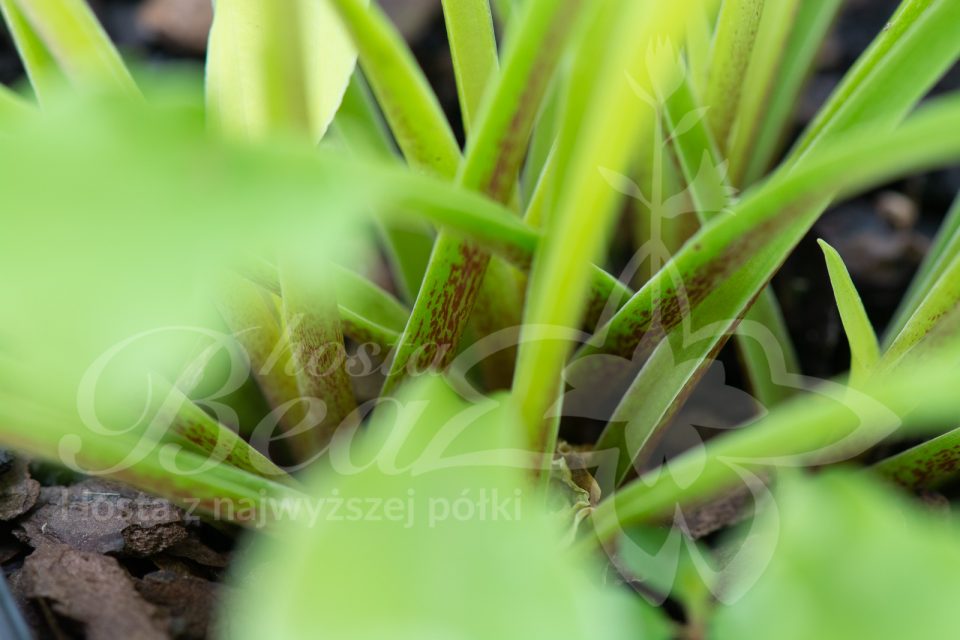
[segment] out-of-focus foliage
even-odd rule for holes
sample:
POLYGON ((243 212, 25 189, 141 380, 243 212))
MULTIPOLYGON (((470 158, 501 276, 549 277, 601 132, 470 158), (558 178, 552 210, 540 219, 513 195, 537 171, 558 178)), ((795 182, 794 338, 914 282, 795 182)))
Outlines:
POLYGON ((952 576, 960 568, 953 524, 905 506, 874 479, 886 475, 914 488, 940 485, 955 476, 955 460, 917 479, 955 446, 957 408, 958 208, 950 217, 895 321, 883 354, 839 254, 824 248, 853 356, 850 384, 800 377, 769 281, 826 209, 839 199, 902 175, 960 160, 960 95, 919 103, 960 56, 960 4, 955 0, 905 0, 779 166, 773 167, 793 106, 840 2, 736 0, 501 0, 499 42, 487 0, 443 0, 467 140, 462 150, 423 69, 379 5, 361 0, 218 0, 203 94, 198 77, 150 81, 130 72, 84 0, 0 0, 37 100, 0 89, 0 296, 0 443, 107 475, 234 523, 272 526, 244 554, 222 622, 237 637, 450 638, 662 638, 709 629, 720 638, 950 636, 952 576), (937 436, 864 472, 780 478, 775 508, 755 504, 765 534, 782 533, 772 562, 753 589, 746 574, 722 581, 699 580, 701 544, 677 561, 615 548, 626 532, 654 546, 681 535, 656 526, 734 488, 750 471, 765 489, 781 468, 829 465, 856 457, 893 436, 937 436), (770 413, 648 470, 643 466, 724 345, 743 320, 781 349, 773 356, 740 335, 747 383, 770 413), (636 292, 609 272, 611 236, 628 194, 645 204, 654 239, 671 241, 636 292), (557 450, 568 389, 584 379, 618 395, 593 451, 557 450), (305 366, 331 345, 341 352, 377 349, 372 380, 352 380, 341 360, 327 377, 305 366), (690 625, 684 632, 619 582, 620 561, 660 595, 676 597, 690 625), (579 502, 548 513, 548 469, 561 468, 579 502), (211 399, 204 390, 230 375, 236 354, 249 385, 211 399), (306 470, 303 485, 267 458, 275 446, 306 470), (449 370, 411 384, 407 363, 449 370), (599 543, 613 557, 604 569, 583 562, 599 543), (671 207, 698 214, 691 230, 671 218, 671 207), (276 418, 277 440, 252 425, 265 416, 276 418), (666 199, 658 182, 674 182, 684 193, 666 199), (561 542, 572 527, 582 535, 572 551, 561 542), (725 603, 711 623, 711 595, 725 603), (574 453, 597 462, 571 468, 574 453), (351 411, 374 397, 375 411, 351 411), (224 353, 204 351, 223 338, 224 353))
POLYGON ((953 604, 960 595, 960 590, 954 577, 960 569, 960 548, 957 544, 958 528, 953 518, 907 502, 904 496, 879 483, 849 471, 826 473, 816 478, 782 477, 775 493, 778 511, 764 522, 767 531, 779 532, 775 553, 759 581, 736 603, 718 608, 709 635, 720 640, 803 639, 846 640, 850 638, 897 640, 907 637, 952 637, 959 621, 953 604))
POLYGON ((504 395, 466 404, 440 379, 426 379, 405 390, 370 426, 370 432, 336 453, 309 481, 309 498, 293 506, 317 513, 279 527, 273 536, 260 538, 245 558, 238 575, 248 575, 223 622, 231 638, 326 636, 373 640, 383 638, 456 638, 483 640, 500 637, 549 638, 668 638, 671 629, 661 614, 621 589, 599 585, 600 575, 560 548, 559 530, 548 515, 523 463, 521 429, 504 395))

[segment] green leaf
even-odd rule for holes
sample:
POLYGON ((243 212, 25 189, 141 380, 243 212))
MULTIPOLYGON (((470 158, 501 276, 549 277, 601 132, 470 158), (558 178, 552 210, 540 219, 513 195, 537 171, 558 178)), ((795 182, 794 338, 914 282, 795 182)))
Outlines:
POLYGON ((894 433, 904 438, 922 433, 927 425, 937 425, 955 418, 960 405, 955 390, 960 378, 953 350, 922 367, 906 367, 887 377, 872 377, 861 391, 829 381, 777 408, 768 415, 735 432, 718 437, 669 461, 665 467, 648 472, 600 504, 591 517, 598 541, 610 540, 626 528, 644 522, 655 522, 674 513, 676 508, 695 505, 722 494, 743 482, 745 473, 755 474, 782 467, 812 466, 847 461, 894 433))
POLYGON ((299 373, 303 371, 302 360, 298 361, 297 356, 303 356, 303 349, 299 344, 296 356, 291 342, 291 331, 286 318, 280 314, 280 299, 243 278, 228 273, 222 278, 217 291, 219 312, 249 361, 250 372, 255 378, 284 432, 289 435, 285 439, 286 452, 296 463, 304 463, 321 451, 330 433, 318 433, 313 428, 319 421, 313 414, 303 394, 315 389, 301 390, 299 373))
POLYGON ((880 358, 880 348, 876 335, 864 308, 862 301, 839 253, 823 240, 817 240, 824 253, 832 286, 851 353, 850 381, 852 386, 860 386, 867 377, 872 373, 880 358))
POLYGON ((36 32, 24 16, 15 0, 0 0, 0 11, 17 48, 18 53, 34 91, 40 101, 46 101, 59 92, 64 82, 64 77, 52 56, 36 32))
POLYGON ((327 445, 338 429, 351 425, 356 405, 352 386, 346 370, 346 354, 334 287, 328 268, 315 269, 286 257, 280 271, 283 319, 288 333, 292 355, 291 362, 296 368, 296 379, 300 397, 311 403, 306 411, 311 429, 322 446, 327 445))
POLYGON ((290 483, 290 477, 269 459, 229 429, 210 417, 206 412, 191 401, 180 389, 161 378, 154 380, 150 398, 154 401, 151 410, 156 412, 155 420, 162 424, 169 424, 169 429, 163 432, 160 442, 176 443, 202 456, 207 456, 210 460, 221 461, 235 468, 281 483, 290 483))
POLYGON ((442 4, 464 127, 468 136, 478 116, 484 95, 488 87, 495 82, 498 65, 498 56, 491 9, 489 0, 443 0, 442 4))
POLYGON ((689 81, 691 85, 698 93, 702 93, 705 89, 710 66, 711 47, 715 28, 717 15, 721 4, 721 0, 711 0, 702 3, 701 8, 693 12, 687 21, 685 50, 689 81))
MULTIPOLYGON (((623 481, 634 467, 641 468, 669 421, 692 391, 713 361, 726 333, 718 340, 710 340, 713 331, 728 332, 733 328, 701 324, 695 314, 658 346, 642 367, 625 365, 621 371, 600 375, 609 383, 616 376, 634 376, 597 443, 599 450, 615 449, 620 451, 616 480, 623 481)), ((665 116, 681 166, 688 182, 688 189, 702 224, 727 211, 732 202, 732 190, 726 180, 725 165, 720 162, 711 134, 702 119, 703 111, 698 105, 688 82, 682 82, 666 101, 665 116)), ((772 407, 787 398, 794 391, 783 385, 784 373, 799 371, 791 341, 772 290, 765 290, 754 302, 738 329, 737 345, 752 392, 763 406, 772 407)), ((592 377, 593 362, 581 361, 568 370, 569 377, 581 377, 577 367, 585 367, 587 377, 592 377)), ((665 287, 674 284, 665 278, 665 287)))
MULTIPOLYGON (((461 159, 460 150, 438 102, 402 37, 375 5, 368 10, 357 0, 333 0, 335 7, 358 45, 361 63, 401 149, 410 164, 447 178, 458 176, 461 159)), ((511 272, 502 265, 495 264, 484 284, 484 295, 492 300, 498 292, 510 291, 512 299, 519 298, 519 284, 511 272)), ((458 242, 447 237, 433 252, 431 259, 436 265, 434 275, 446 273, 450 264, 461 266, 458 242)), ((515 325, 520 312, 513 313, 505 299, 503 304, 489 307, 475 324, 502 327, 515 325)), ((464 304, 449 306, 450 315, 459 323, 465 322, 476 293, 471 293, 464 298, 464 304)), ((394 367, 388 388, 399 379, 403 368, 394 367)), ((436 348, 431 346, 426 361, 433 364, 436 348)), ((452 353, 457 344, 455 340, 444 345, 452 353)), ((415 339, 408 330, 408 345, 415 339)), ((400 353, 410 353, 411 349, 401 347, 400 353)), ((417 300, 424 300, 426 296, 418 295, 417 300)), ((459 327, 453 334, 463 332, 459 327)), ((437 284, 434 276, 433 287, 437 284)))
MULTIPOLYGON (((388 348, 396 343, 409 315, 409 310, 391 295, 364 277, 346 268, 332 263, 330 267, 337 293, 337 304, 344 333, 359 343, 373 342, 382 347, 388 348)), ((258 258, 245 261, 241 268, 243 275, 252 281, 279 296, 281 292, 276 266, 258 258)))
POLYGON ((260 638, 266 633, 286 637, 326 635, 354 639, 454 637, 470 640, 528 637, 557 638, 666 639, 671 631, 663 616, 641 600, 591 579, 590 566, 558 549, 562 528, 544 513, 540 496, 531 489, 526 473, 510 463, 508 454, 521 432, 515 418, 501 400, 485 399, 476 404, 463 402, 443 381, 429 378, 400 394, 391 413, 378 413, 369 436, 346 451, 359 468, 337 470, 334 466, 312 477, 309 499, 296 506, 312 509, 312 521, 285 523, 276 537, 259 537, 235 575, 237 589, 229 598, 221 621, 231 638, 260 638), (256 568, 259 580, 240 580, 247 569, 256 568), (318 573, 338 577, 334 580, 317 580, 318 573), (287 588, 275 589, 279 579, 287 588))
POLYGON ((365 78, 361 70, 357 68, 351 76, 338 110, 331 126, 339 138, 343 139, 352 152, 363 157, 373 157, 391 161, 399 155, 394 143, 392 136, 365 78))
MULTIPOLYGON (((363 158, 369 156, 391 161, 397 157, 393 139, 362 73, 358 68, 351 78, 339 110, 332 126, 336 134, 345 141, 349 150, 363 158)), ((410 222, 403 224, 386 221, 381 226, 388 258, 391 263, 397 287, 404 300, 412 303, 423 279, 434 241, 434 234, 427 224, 417 225, 410 222)))
POLYGON ((561 130, 558 152, 570 168, 559 170, 566 184, 545 229, 544 239, 532 271, 513 392, 521 414, 531 449, 551 455, 556 443, 556 421, 545 420, 548 408, 553 404, 560 388, 561 371, 571 345, 568 340, 544 339, 538 336, 544 327, 566 329, 577 327, 583 315, 590 278, 590 264, 600 253, 605 244, 619 199, 597 167, 621 173, 629 163, 637 141, 652 130, 652 111, 648 117, 638 117, 637 106, 641 102, 634 89, 640 86, 652 94, 652 86, 668 71, 657 63, 647 68, 648 52, 657 39, 679 38, 681 25, 694 4, 683 1, 671 3, 632 2, 601 6, 584 39, 580 55, 604 47, 611 53, 611 60, 594 59, 603 64, 589 75, 585 66, 575 70, 567 96, 574 96, 572 110, 568 111, 561 130), (616 16, 615 8, 620 10, 619 22, 611 22, 616 16), (612 31, 596 28, 616 24, 612 31))
POLYGON ((898 484, 911 490, 935 490, 955 478, 960 471, 960 429, 955 429, 876 463, 872 468, 875 472, 894 481, 898 484))
POLYGON ((524 0, 492 0, 492 3, 495 14, 500 24, 508 26, 517 10, 517 6, 524 0))
POLYGON ((960 55, 960 5, 950 0, 905 0, 887 25, 857 62, 805 132, 802 138, 791 152, 790 161, 796 160, 815 146, 856 127, 888 128, 903 119, 960 55))
MULTIPOLYGON (((763 1, 762 16, 758 27, 753 51, 758 53, 751 55, 742 82, 741 96, 730 132, 730 136, 723 146, 728 150, 727 156, 730 163, 730 182, 738 186, 742 185, 747 164, 751 159, 759 130, 775 85, 779 82, 782 58, 786 52, 791 30, 794 26, 800 7, 804 3, 800 0, 763 1)), ((821 2, 812 2, 808 4, 824 4, 821 2)))
POLYGON ((0 417, 7 426, 0 434, 0 440, 7 448, 65 465, 84 474, 106 476, 152 494, 164 497, 176 504, 222 521, 251 526, 272 522, 273 514, 261 508, 268 500, 280 501, 295 499, 300 493, 283 485, 187 450, 177 444, 158 445, 155 439, 145 436, 138 437, 131 434, 97 434, 85 428, 69 415, 0 391, 0 417))
POLYGON ((782 171, 744 196, 728 214, 717 218, 695 235, 654 280, 649 281, 611 320, 581 353, 585 355, 601 351, 629 356, 641 342, 645 333, 656 324, 665 333, 678 326, 690 313, 698 313, 702 327, 711 322, 731 322, 739 316, 799 239, 797 232, 808 227, 823 208, 810 209, 808 203, 819 203, 837 193, 849 194, 900 175, 957 159, 960 144, 946 140, 942 132, 960 123, 960 99, 955 96, 931 103, 893 132, 881 137, 872 131, 855 132, 810 157, 790 171, 782 171), (675 279, 684 284, 675 288, 675 279))
POLYGON ((884 353, 879 366, 883 369, 888 369, 899 365, 907 358, 915 358, 928 355, 931 350, 941 349, 947 343, 955 340, 956 332, 960 318, 960 254, 950 257, 942 273, 932 286, 926 296, 889 347, 884 353))
MULTIPOLYGON (((728 148, 728 140, 740 106, 741 98, 748 86, 746 82, 751 61, 762 56, 753 54, 765 6, 765 0, 723 0, 712 50, 704 100, 704 104, 710 108, 707 118, 721 152, 728 148)), ((763 59, 769 59, 770 52, 764 50, 763 59)))
POLYGON ((374 323, 390 331, 399 333, 403 329, 410 311, 395 298, 366 278, 348 269, 332 264, 332 271, 337 298, 337 303, 340 307, 342 321, 348 325, 352 322, 359 324, 356 319, 363 319, 363 325, 374 323))
MULTIPOLYGON (((675 132, 672 141, 701 224, 728 210, 733 203, 732 199, 734 191, 727 179, 727 164, 721 161, 711 134, 700 116, 700 111, 691 83, 687 82, 680 85, 667 102, 665 116, 671 130, 675 132), (679 126, 685 122, 691 123, 685 125, 686 131, 681 131, 679 126)), ((765 288, 744 316, 743 327, 770 331, 775 342, 771 346, 777 350, 776 357, 783 359, 783 368, 790 372, 799 371, 797 356, 775 295, 770 288, 765 288)), ((767 354, 768 346, 741 332, 737 337, 737 347, 744 364, 752 391, 763 406, 772 406, 787 397, 788 391, 774 383, 771 373, 773 366, 767 354)))
MULTIPOLYGON (((522 176, 525 196, 528 207, 527 211, 531 210, 529 205, 535 194, 542 187, 548 173, 545 169, 551 156, 563 110, 563 88, 568 72, 565 66, 561 66, 545 100, 536 124, 522 176)), ((539 226, 538 218, 530 220, 525 213, 525 220, 533 226, 539 226)), ((547 188, 553 193, 553 186, 547 188)))
MULTIPOLYGON (((824 122, 822 132, 813 128, 798 148, 808 155, 791 170, 784 169, 759 188, 748 194, 728 215, 722 216, 692 239, 665 269, 628 302, 580 353, 581 357, 602 351, 632 358, 640 363, 653 353, 653 364, 666 367, 675 389, 691 383, 702 360, 721 346, 733 326, 799 240, 839 190, 880 183, 893 171, 906 169, 912 162, 902 154, 905 147, 916 151, 910 125, 928 124, 929 159, 950 157, 932 148, 941 145, 937 138, 952 125, 935 124, 938 108, 918 115, 896 133, 879 136, 908 111, 960 53, 960 4, 933 2, 928 11, 902 10, 896 27, 883 33, 839 88, 827 108, 838 120, 824 122), (822 155, 812 150, 842 133, 849 123, 848 112, 857 112, 863 118, 858 135, 850 137, 852 154, 844 161, 839 139, 822 155), (887 147, 876 156, 873 149, 852 150, 861 143, 887 147), (877 96, 873 87, 886 87, 896 83, 898 91, 877 96), (818 176, 801 188, 806 170, 818 176), (756 219, 749 211, 755 206, 760 214, 756 219)), ((637 413, 631 418, 642 427, 611 430, 603 442, 621 446, 621 466, 652 441, 658 416, 668 416, 674 405, 672 398, 660 396, 641 407, 653 414, 637 413)), ((955 98, 941 103, 943 117, 960 103, 955 98)), ((590 375, 589 363, 581 363, 580 375, 590 375)), ((653 367, 653 380, 663 375, 653 367)), ((636 384, 648 384, 641 375, 636 384)), ((923 159, 916 168, 927 166, 923 159)))
MULTIPOLYGON (((860 132, 808 158, 791 172, 782 172, 744 197, 728 214, 718 217, 695 235, 664 269, 617 312, 579 352, 571 375, 611 379, 609 360, 589 357, 608 352, 641 363, 651 358, 627 395, 634 400, 625 403, 601 440, 601 446, 621 448, 620 477, 630 469, 627 463, 641 455, 656 439, 657 430, 674 409, 677 396, 669 394, 648 395, 654 385, 664 384, 672 391, 694 384, 705 360, 715 354, 752 301, 780 265, 782 258, 800 238, 791 235, 800 224, 809 225, 821 209, 808 210, 805 203, 818 201, 825 194, 850 191, 871 184, 880 184, 897 172, 914 170, 959 157, 960 144, 944 144, 944 129, 960 123, 960 99, 953 97, 923 110, 892 134, 883 137, 860 132), (904 147, 919 153, 910 159, 904 147)), ((781 362, 770 370, 775 379, 786 374, 781 362)))
POLYGON ((0 128, 5 129, 13 128, 23 117, 29 115, 30 105, 20 96, 4 86, 0 86, 0 128))
POLYGON ((960 568, 960 548, 956 546, 957 526, 953 519, 938 517, 880 484, 855 474, 832 472, 811 479, 785 478, 779 483, 774 500, 777 507, 762 514, 763 530, 759 535, 774 541, 773 555, 756 584, 735 579, 730 588, 743 596, 717 610, 707 633, 712 639, 763 640, 774 637, 785 640, 870 638, 878 640, 899 640, 906 637, 950 637, 956 627, 956 617, 951 607, 959 592, 952 578, 960 568))
POLYGON ((786 141, 788 125, 799 101, 800 94, 813 68, 817 56, 842 5, 844 0, 818 0, 811 2, 801 2, 782 56, 765 110, 760 116, 754 148, 747 161, 747 167, 743 184, 750 185, 755 183, 768 171, 776 155, 786 141))
POLYGON ((436 97, 403 38, 375 2, 368 7, 365 0, 328 0, 349 32, 358 50, 361 64, 401 150, 411 165, 428 170, 442 177, 453 178, 460 162, 459 147, 436 97))
POLYGON ((901 331, 935 284, 940 279, 954 257, 960 254, 960 194, 941 225, 934 242, 928 251, 920 267, 886 331, 884 346, 888 347, 901 331))
POLYGON ((308 0, 289 0, 281 3, 262 0, 220 0, 216 5, 207 58, 207 91, 211 114, 220 128, 231 134, 257 137, 278 129, 301 131, 317 142, 321 139, 336 112, 355 64, 356 52, 327 3, 308 0))
MULTIPOLYGON (((85 0, 14 0, 28 23, 47 51, 74 86, 83 90, 114 91, 128 96, 139 97, 139 92, 120 56, 85 0)), ((37 43, 33 37, 25 35, 17 36, 23 50, 27 51, 28 65, 35 68, 31 80, 42 85, 38 90, 45 92, 49 84, 48 60, 37 48, 37 43)), ((16 26, 15 31, 20 30, 23 26, 16 26)))
MULTIPOLYGON (((481 114, 474 136, 469 142, 463 164, 457 176, 457 184, 467 189, 478 191, 501 203, 507 203, 512 196, 536 117, 552 76, 584 5, 578 0, 532 0, 520 16, 506 48, 503 72, 481 114)), ((430 367, 442 369, 452 360, 478 296, 491 256, 458 234, 442 231, 439 236, 419 294, 406 329, 398 346, 384 389, 387 394, 412 370, 422 370, 430 367)), ((494 299, 506 295, 502 290, 495 293, 494 299)))

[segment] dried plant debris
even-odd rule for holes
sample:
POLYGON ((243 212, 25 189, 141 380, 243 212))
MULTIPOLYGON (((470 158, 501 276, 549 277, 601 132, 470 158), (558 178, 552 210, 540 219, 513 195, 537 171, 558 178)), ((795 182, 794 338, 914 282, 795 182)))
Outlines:
POLYGON ((32 508, 37 501, 41 491, 40 484, 31 477, 25 461, 17 459, 0 458, 0 521, 7 521, 17 518, 32 508))
POLYGON ((18 586, 26 597, 47 604, 56 615, 83 626, 83 635, 90 640, 115 640, 134 638, 145 640, 167 638, 168 619, 160 609, 144 600, 137 591, 133 581, 115 559, 100 554, 78 551, 66 545, 50 543, 39 548, 25 560, 18 586))
POLYGON ((40 505, 21 522, 19 534, 22 540, 36 548, 52 543, 63 543, 81 551, 142 557, 154 555, 188 538, 186 514, 170 503, 102 480, 90 479, 69 487, 46 487, 41 492, 40 505))
POLYGON ((142 579, 136 581, 136 589, 146 601, 163 609, 169 617, 169 627, 173 637, 189 639, 207 637, 210 618, 210 612, 216 608, 219 584, 191 576, 186 576, 170 571, 158 571, 147 575, 142 579))

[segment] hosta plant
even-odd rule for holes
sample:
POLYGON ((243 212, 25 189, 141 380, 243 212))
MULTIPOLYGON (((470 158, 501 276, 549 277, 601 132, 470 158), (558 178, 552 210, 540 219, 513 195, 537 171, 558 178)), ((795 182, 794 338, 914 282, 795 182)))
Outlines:
POLYGON ((410 50, 374 0, 217 0, 203 85, 188 73, 141 70, 119 55, 84 0, 0 0, 3 15, 30 82, 0 92, 0 188, 5 222, 0 242, 0 440, 5 446, 163 496, 207 519, 253 529, 219 626, 230 637, 616 637, 835 638, 949 634, 959 558, 953 526, 895 495, 894 485, 926 491, 950 482, 956 469, 960 285, 960 207, 950 213, 886 335, 878 338, 839 253, 822 244, 851 353, 850 374, 824 381, 803 376, 770 280, 830 205, 894 179, 960 161, 960 95, 923 99, 960 56, 960 4, 954 0, 905 0, 796 141, 788 135, 793 111, 841 0, 442 0, 462 121, 449 122, 410 50), (658 449, 728 341, 735 347, 751 409, 728 433, 665 460, 658 449), (716 548, 697 542, 687 520, 701 507, 745 493, 753 518, 725 532, 716 548), (611 251, 613 231, 626 215, 635 231, 633 260, 611 251), (599 427, 590 442, 571 446, 559 436, 584 421, 599 427), (896 454, 868 465, 881 443, 896 454), (846 465, 815 477, 803 470, 846 465))

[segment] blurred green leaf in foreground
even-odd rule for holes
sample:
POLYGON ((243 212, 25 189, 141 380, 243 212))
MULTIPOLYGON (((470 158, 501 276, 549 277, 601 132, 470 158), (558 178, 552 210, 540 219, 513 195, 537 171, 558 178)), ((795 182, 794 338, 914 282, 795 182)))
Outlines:
POLYGON ((956 577, 960 571, 960 548, 956 543, 959 531, 955 520, 911 503, 888 486, 855 472, 831 471, 812 479, 782 475, 775 497, 778 508, 761 514, 767 533, 779 534, 774 557, 759 580, 739 601, 717 610, 710 637, 733 640, 798 639, 847 640, 853 638, 892 640, 915 637, 954 637, 960 618, 955 605, 960 594, 956 577))

